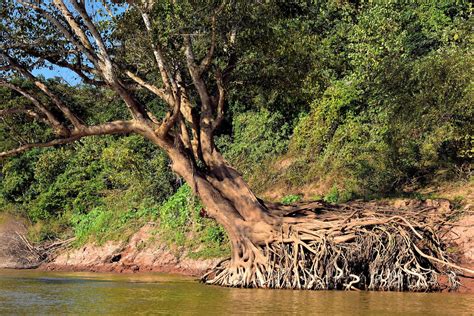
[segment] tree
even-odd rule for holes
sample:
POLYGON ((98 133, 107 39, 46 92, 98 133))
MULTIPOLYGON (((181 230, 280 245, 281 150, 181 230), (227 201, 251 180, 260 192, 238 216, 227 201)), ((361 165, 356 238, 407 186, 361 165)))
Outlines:
POLYGON ((211 283, 236 286, 311 288, 351 288, 360 282, 360 287, 388 289, 431 289, 436 275, 432 261, 424 259, 433 257, 435 262, 447 264, 436 239, 430 238, 421 251, 412 240, 423 234, 431 237, 431 231, 422 224, 410 224, 404 217, 370 213, 360 209, 347 208, 316 202, 309 205, 288 207, 263 201, 257 198, 240 174, 222 156, 214 144, 214 135, 224 119, 226 104, 226 88, 232 80, 232 71, 239 62, 238 55, 239 36, 252 29, 252 22, 270 19, 275 6, 271 3, 228 1, 130 1, 126 3, 74 0, 67 2, 62 0, 40 1, 17 0, 2 7, 2 40, 0 45, 1 76, 0 85, 29 100, 26 108, 7 108, 0 112, 2 116, 23 113, 52 131, 54 137, 45 141, 24 144, 0 153, 0 157, 7 157, 35 147, 48 147, 70 143, 87 136, 137 133, 158 146, 170 157, 173 171, 183 178, 202 201, 208 214, 224 227, 231 241, 232 255, 230 260, 213 270, 214 275, 205 277, 211 283), (82 78, 84 84, 112 91, 121 98, 129 113, 130 119, 87 124, 73 111, 74 107, 63 93, 34 74, 34 69, 47 66, 64 68, 82 78), (403 238, 395 238, 397 246, 390 255, 403 262, 398 268, 406 277, 388 285, 367 279, 379 270, 360 266, 373 259, 366 253, 356 254, 362 246, 373 244, 373 238, 379 238, 382 248, 401 230, 403 238), (161 108, 151 110, 141 99, 144 94, 159 99, 161 108), (386 224, 387 236, 377 237, 365 228, 386 224), (339 216, 321 215, 322 210, 340 209, 339 216), (420 285, 417 280, 421 270, 425 271, 421 277, 429 282, 420 285), (163 118, 158 118, 159 112, 164 112, 163 118))

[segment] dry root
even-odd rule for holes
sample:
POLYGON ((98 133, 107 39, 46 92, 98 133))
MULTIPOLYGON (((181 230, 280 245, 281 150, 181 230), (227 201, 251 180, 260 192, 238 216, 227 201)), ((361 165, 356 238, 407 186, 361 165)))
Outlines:
POLYGON ((310 219, 306 215, 299 217, 293 212, 291 217, 286 217, 288 225, 282 225, 281 234, 276 242, 261 247, 247 243, 240 258, 233 258, 220 263, 216 268, 203 277, 203 281, 210 284, 238 287, 251 287, 320 290, 334 289, 343 290, 420 291, 436 291, 447 287, 453 290, 460 285, 456 273, 463 269, 449 262, 444 246, 433 229, 439 229, 443 223, 443 218, 434 219, 427 208, 409 211, 374 209, 367 210, 354 204, 328 212, 320 210, 319 215, 310 219), (439 280, 441 275, 447 276, 447 283, 440 284, 439 280))

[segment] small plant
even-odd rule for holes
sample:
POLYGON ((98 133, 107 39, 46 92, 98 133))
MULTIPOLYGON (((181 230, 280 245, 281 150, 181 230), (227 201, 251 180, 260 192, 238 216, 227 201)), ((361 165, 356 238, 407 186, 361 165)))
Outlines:
POLYGON ((141 241, 138 243, 136 249, 137 247, 137 251, 141 251, 147 247, 148 246, 147 242, 142 240, 143 241, 141 241))
POLYGON ((106 211, 100 207, 92 209, 88 214, 75 214, 71 217, 71 221, 73 225, 75 235, 77 244, 82 244, 88 241, 92 237, 98 238, 106 234, 111 228, 111 223, 113 219, 113 213, 106 211))
POLYGON ((335 186, 334 185, 324 197, 323 200, 330 203, 337 203, 339 200, 340 192, 339 194, 339 189, 335 186))
POLYGON ((464 196, 457 195, 459 196, 455 196, 452 201, 452 205, 453 209, 458 210, 460 210, 462 208, 464 200, 464 196))
POLYGON ((192 222, 193 212, 193 208, 198 208, 189 186, 185 185, 178 189, 176 193, 163 203, 159 209, 160 227, 163 231, 166 238, 180 245, 184 245, 185 239, 186 231, 192 222))
POLYGON ((300 201, 301 201, 302 197, 299 195, 286 195, 288 196, 284 196, 281 200, 281 203, 286 204, 286 205, 300 201))
POLYGON ((354 197, 353 196, 352 192, 345 190, 341 190, 336 186, 334 185, 324 197, 323 200, 330 203, 343 203, 348 201, 352 199, 354 197))
POLYGON ((187 247, 191 250, 197 248, 198 250, 190 252, 197 258, 203 258, 220 257, 228 254, 228 238, 223 228, 211 219, 201 217, 200 212, 203 206, 199 199, 194 196, 189 186, 184 185, 160 207, 159 211, 160 217, 160 232, 163 237, 174 244, 187 247))

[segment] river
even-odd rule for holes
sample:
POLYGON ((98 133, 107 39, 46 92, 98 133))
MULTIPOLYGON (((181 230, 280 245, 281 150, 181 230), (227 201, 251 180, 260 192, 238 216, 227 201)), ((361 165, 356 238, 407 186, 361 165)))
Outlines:
POLYGON ((343 314, 358 315, 474 315, 474 294, 430 293, 358 292, 235 289, 203 285, 188 277, 160 274, 129 274, 65 273, 18 270, 0 270, 0 314, 49 315, 67 314, 120 315, 145 314, 185 315, 209 315, 258 314, 281 315, 291 314, 310 315, 339 315, 343 314))

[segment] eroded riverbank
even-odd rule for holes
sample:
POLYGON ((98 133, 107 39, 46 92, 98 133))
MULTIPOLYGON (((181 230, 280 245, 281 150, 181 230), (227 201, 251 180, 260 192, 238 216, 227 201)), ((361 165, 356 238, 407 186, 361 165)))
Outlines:
POLYGON ((40 266, 39 269, 45 271, 78 271, 101 272, 133 273, 140 272, 154 272, 177 273, 182 275, 195 276, 201 275, 209 269, 217 264, 221 259, 202 259, 190 258, 189 251, 183 248, 172 249, 166 242, 160 241, 158 237, 152 233, 154 229, 153 225, 148 224, 139 229, 127 242, 119 241, 110 241, 102 245, 97 245, 89 243, 79 248, 62 251, 59 255, 49 262, 40 266))
MULTIPOLYGON (((140 273, 155 272, 178 273, 184 275, 199 276, 215 265, 220 259, 201 259, 191 258, 186 249, 172 248, 166 242, 160 241, 156 234, 156 227, 149 223, 140 229, 126 241, 109 241, 102 245, 89 243, 77 248, 62 249, 58 252, 45 263, 38 268, 43 271, 86 271, 91 272, 140 273)), ((442 234, 449 246, 449 253, 459 255, 453 257, 457 263, 467 268, 474 269, 474 215, 468 211, 451 224, 450 230, 442 234)), ((474 278, 461 278, 462 285, 457 293, 474 293, 474 278)), ((441 201, 426 201, 433 207, 435 212, 445 212, 449 209, 450 205, 441 201)), ((399 202, 394 207, 408 207, 411 201, 399 202)), ((2 236, 13 236, 18 237, 17 231, 9 229, 8 234, 2 236)), ((32 268, 28 265, 20 266, 14 265, 9 267, 24 268, 32 268)), ((26 253, 15 256, 20 260, 26 253)), ((13 224, 6 227, 18 227, 13 224)), ((3 259, 2 262, 9 262, 3 259)))

